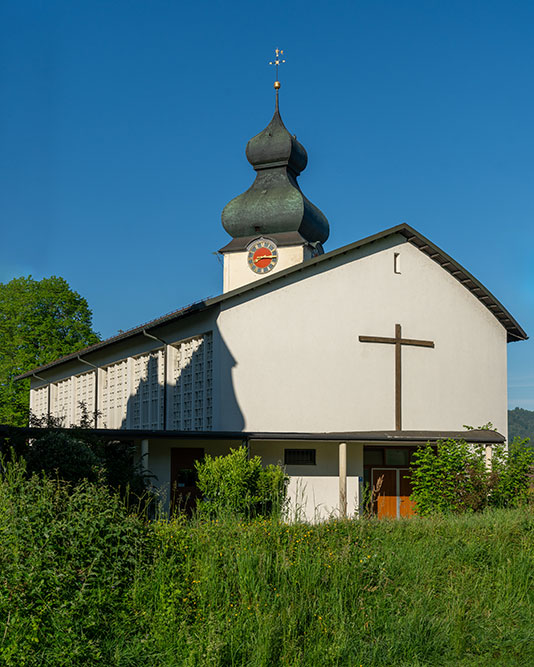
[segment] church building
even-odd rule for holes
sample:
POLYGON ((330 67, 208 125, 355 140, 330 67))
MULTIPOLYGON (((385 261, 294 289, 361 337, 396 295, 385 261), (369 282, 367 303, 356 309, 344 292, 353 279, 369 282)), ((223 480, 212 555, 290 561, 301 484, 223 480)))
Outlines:
POLYGON ((20 376, 31 379, 31 409, 34 414, 63 417, 66 425, 79 422, 82 402, 97 416, 95 429, 110 439, 134 441, 144 466, 154 475, 153 483, 168 503, 173 493, 195 495, 194 462, 206 454, 221 455, 243 444, 266 464, 282 463, 291 479, 289 489, 292 512, 308 519, 357 514, 365 483, 382 485, 377 507, 380 516, 403 516, 412 513, 408 469, 413 451, 420 445, 453 436, 485 445, 487 453, 507 436, 507 343, 528 338, 522 328, 490 291, 449 255, 407 224, 400 224, 337 249, 323 250, 330 232, 327 217, 303 195, 297 179, 308 163, 306 150, 284 126, 278 106, 278 88, 276 84, 276 109, 268 126, 248 142, 245 155, 257 174, 251 188, 225 205, 221 220, 230 240, 220 251, 224 261, 222 293, 110 338, 20 376), (465 431, 464 424, 480 426, 490 421, 498 431, 465 431))

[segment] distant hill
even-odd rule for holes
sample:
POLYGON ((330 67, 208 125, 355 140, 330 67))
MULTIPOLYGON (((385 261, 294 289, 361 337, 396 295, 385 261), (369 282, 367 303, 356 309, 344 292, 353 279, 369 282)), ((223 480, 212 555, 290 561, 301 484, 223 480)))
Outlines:
POLYGON ((530 438, 530 445, 534 447, 534 411, 531 411, 517 407, 508 411, 508 419, 509 441, 511 441, 517 436, 521 438, 530 438))

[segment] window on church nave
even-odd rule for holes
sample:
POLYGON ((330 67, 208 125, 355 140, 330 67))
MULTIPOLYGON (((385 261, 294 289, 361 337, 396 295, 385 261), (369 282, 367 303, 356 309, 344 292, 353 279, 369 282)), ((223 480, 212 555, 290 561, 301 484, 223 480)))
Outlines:
POLYGON ((400 266, 400 253, 395 251, 394 256, 394 272, 395 274, 399 274, 401 273, 400 266))
POLYGON ((74 423, 75 415, 75 385, 73 376, 52 384, 51 405, 51 414, 56 417, 62 420, 64 426, 67 427, 74 423))
POLYGON ((127 428, 126 419, 128 404, 130 397, 130 359, 123 359, 102 369, 99 390, 100 394, 99 407, 100 414, 99 425, 105 428, 127 428))
POLYGON ((316 465, 316 449, 305 449, 301 448, 297 449, 284 449, 284 465, 316 465))
POLYGON ((48 413, 48 398, 49 386, 45 385, 31 390, 31 403, 30 407, 33 415, 38 418, 45 417, 48 413))
POLYGON ((119 361, 106 367, 101 373, 99 410, 101 414, 100 425, 105 428, 147 429, 154 430, 163 429, 164 375, 164 351, 161 349, 119 361))
POLYGON ((162 349, 148 354, 141 355, 133 359, 133 377, 132 396, 128 408, 129 428, 161 429, 163 425, 164 377, 164 353, 162 349))
POLYGON ((91 419, 94 415, 95 397, 95 371, 90 371, 77 376, 74 378, 75 404, 74 413, 75 411, 75 423, 80 425, 83 414, 81 404, 83 403, 87 414, 91 419))
POLYGON ((170 349, 170 381, 169 423, 168 428, 172 430, 212 430, 212 396, 213 374, 213 341, 211 332, 207 333, 175 344, 170 349))
POLYGON ((31 413, 38 418, 46 417, 49 407, 51 416, 60 419, 64 427, 69 427, 74 424, 80 424, 83 413, 80 403, 84 404, 88 415, 92 416, 95 404, 95 371, 90 371, 76 376, 72 376, 31 391, 31 413))

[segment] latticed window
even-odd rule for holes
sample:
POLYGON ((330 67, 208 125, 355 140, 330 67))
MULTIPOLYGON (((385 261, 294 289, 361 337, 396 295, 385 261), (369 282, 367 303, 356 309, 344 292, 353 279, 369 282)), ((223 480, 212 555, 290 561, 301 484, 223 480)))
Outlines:
POLYGON ((128 401, 130 397, 128 368, 129 364, 127 359, 109 366, 102 372, 101 395, 101 409, 104 426, 108 428, 122 428, 126 427, 126 417, 128 406, 128 401))
POLYGON ((31 408, 33 415, 38 418, 42 418, 48 414, 48 395, 49 389, 48 385, 41 387, 31 390, 31 408))
POLYGON ((171 347, 172 361, 170 400, 170 428, 178 430, 211 430, 212 424, 213 342, 211 332, 177 343, 171 347))
POLYGON ((163 349, 133 358, 133 383, 131 399, 129 405, 130 427, 136 429, 163 429, 164 369, 164 356, 163 349))
POLYGON ((63 425, 67 427, 74 423, 74 378, 70 377, 55 383, 53 390, 53 395, 51 412, 53 416, 57 417, 63 420, 63 425))
POLYGON ((82 410, 79 403, 84 403, 88 416, 92 419, 94 414, 95 398, 95 371, 89 371, 89 372, 79 375, 74 378, 75 388, 75 418, 76 424, 80 424, 82 416, 82 410))

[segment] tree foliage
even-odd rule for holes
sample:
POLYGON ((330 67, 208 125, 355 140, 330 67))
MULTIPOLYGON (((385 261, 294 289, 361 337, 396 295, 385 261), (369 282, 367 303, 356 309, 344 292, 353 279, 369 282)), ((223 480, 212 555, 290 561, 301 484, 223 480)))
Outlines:
POLYGON ((54 276, 37 281, 30 276, 13 279, 7 284, 0 284, 0 423, 12 425, 27 425, 29 409, 29 380, 15 382, 14 377, 98 341, 100 337, 92 330, 92 315, 86 300, 70 288, 63 278, 54 276))

